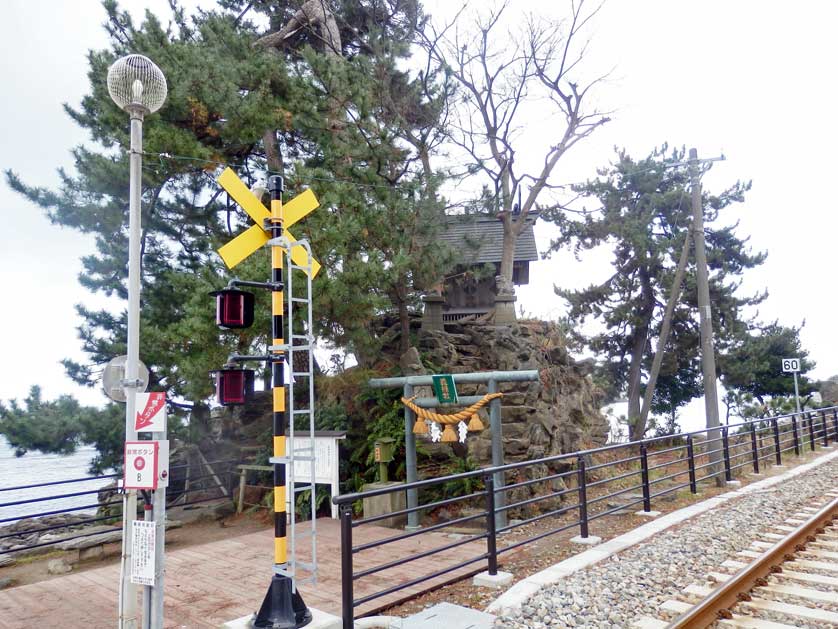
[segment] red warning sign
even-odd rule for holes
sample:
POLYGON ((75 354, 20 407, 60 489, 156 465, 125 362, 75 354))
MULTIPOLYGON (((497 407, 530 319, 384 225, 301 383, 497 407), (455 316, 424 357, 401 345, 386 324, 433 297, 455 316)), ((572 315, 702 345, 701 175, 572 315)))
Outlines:
POLYGON ((153 392, 149 393, 136 393, 136 407, 135 430, 139 432, 166 432, 166 400, 164 392, 153 392))
POLYGON ((155 441, 133 441, 125 443, 124 489, 139 489, 156 490, 158 485, 158 476, 157 472, 158 462, 159 443, 155 441))

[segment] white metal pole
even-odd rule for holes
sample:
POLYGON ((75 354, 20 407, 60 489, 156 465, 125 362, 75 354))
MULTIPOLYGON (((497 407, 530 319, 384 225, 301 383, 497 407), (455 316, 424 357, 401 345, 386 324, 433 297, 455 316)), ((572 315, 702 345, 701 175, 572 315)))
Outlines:
MULTIPOLYGON (((149 629, 149 620, 151 617, 152 593, 152 587, 144 585, 142 588, 142 625, 144 629, 149 629)), ((154 518, 153 509, 151 504, 144 504, 144 521, 152 521, 154 518)))
MULTIPOLYGON (((125 379, 126 405, 126 416, 125 437, 127 442, 137 439, 134 421, 136 410, 136 396, 138 384, 139 342, 139 312, 141 281, 140 274, 141 196, 141 164, 143 111, 133 106, 130 110, 130 144, 129 229, 127 351, 125 379)), ((119 622, 120 629, 135 629, 137 625, 137 587, 130 582, 131 558, 131 535, 132 523, 136 518, 137 495, 135 489, 125 492, 123 503, 123 540, 119 622)))
MULTIPOLYGON (((151 592, 150 617, 150 629, 164 629, 164 567, 166 504, 166 488, 161 486, 153 492, 153 513, 155 525, 155 583, 151 592)), ((167 439, 166 432, 154 432, 153 439, 160 441, 167 439)))
POLYGON ((796 407, 796 411, 798 415, 801 413, 800 401, 799 401, 798 378, 798 371, 793 372, 794 379, 795 397, 796 407))

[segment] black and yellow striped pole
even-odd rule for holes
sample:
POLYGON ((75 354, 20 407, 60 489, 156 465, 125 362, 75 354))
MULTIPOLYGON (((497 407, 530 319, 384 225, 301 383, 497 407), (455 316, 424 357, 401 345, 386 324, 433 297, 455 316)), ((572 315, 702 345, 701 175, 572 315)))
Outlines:
MULTIPOLYGON (((272 347, 271 352, 273 415, 273 475, 274 497, 274 572, 270 587, 254 622, 254 627, 268 627, 274 629, 295 629, 311 622, 312 616, 288 575, 282 573, 287 570, 287 519, 286 506, 287 486, 286 465, 287 455, 285 429, 286 425, 286 394, 284 380, 285 352, 282 348, 284 344, 284 289, 283 264, 285 253, 284 247, 271 243, 272 325, 272 347)), ((271 203, 268 230, 273 241, 283 236, 282 177, 272 176, 268 181, 271 203)))

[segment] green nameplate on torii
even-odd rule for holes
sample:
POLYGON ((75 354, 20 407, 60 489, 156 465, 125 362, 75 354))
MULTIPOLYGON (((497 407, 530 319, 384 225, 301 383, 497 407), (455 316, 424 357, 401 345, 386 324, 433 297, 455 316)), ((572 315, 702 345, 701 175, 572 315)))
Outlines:
POLYGON ((433 388, 437 399, 440 404, 454 404, 458 403, 458 396, 453 376, 450 374, 432 375, 433 388))

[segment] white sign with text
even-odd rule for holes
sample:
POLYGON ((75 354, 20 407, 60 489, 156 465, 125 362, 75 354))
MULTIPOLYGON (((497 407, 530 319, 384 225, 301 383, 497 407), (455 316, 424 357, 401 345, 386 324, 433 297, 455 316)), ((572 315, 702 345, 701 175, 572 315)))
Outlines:
POLYGON ((136 406, 135 429, 138 432, 165 432, 167 429, 167 423, 166 400, 164 392, 136 393, 136 406))
POLYGON ((132 524, 131 547, 132 552, 131 562, 130 582, 139 585, 153 586, 155 582, 155 558, 156 524, 152 521, 134 520, 132 524))
POLYGON ((125 442, 124 489, 135 489, 156 490, 158 485, 158 462, 159 444, 155 441, 133 441, 125 442))

